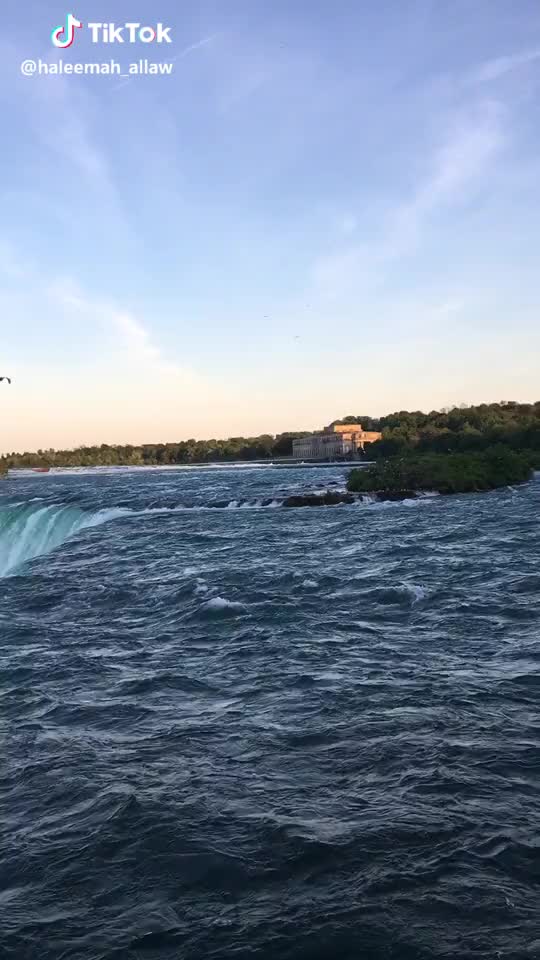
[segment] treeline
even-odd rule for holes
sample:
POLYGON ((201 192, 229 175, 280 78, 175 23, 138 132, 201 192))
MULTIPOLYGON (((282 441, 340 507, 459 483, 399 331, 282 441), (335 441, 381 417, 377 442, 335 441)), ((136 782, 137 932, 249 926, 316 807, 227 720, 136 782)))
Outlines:
MULTIPOLYGON (((365 455, 371 459, 432 453, 455 453, 480 452, 500 443, 516 451, 529 451, 530 461, 540 468, 540 401, 530 404, 507 401, 499 403, 457 407, 429 413, 402 411, 380 418, 367 415, 348 416, 336 422, 359 422, 368 430, 382 431, 383 439, 367 447, 365 455)), ((292 439, 308 435, 305 431, 283 433, 276 436, 266 435, 250 438, 237 437, 224 440, 189 440, 176 443, 135 445, 101 445, 61 451, 40 450, 35 453, 11 454, 1 460, 0 465, 11 467, 139 465, 165 465, 274 459, 292 456, 292 439)))
POLYGON ((481 492, 527 481, 531 475, 531 465, 526 454, 517 452, 504 445, 498 445, 480 452, 456 453, 426 453, 419 456, 394 457, 379 459, 370 467, 350 471, 347 487, 350 492, 414 495, 419 491, 434 491, 444 494, 481 492))
POLYGON ((6 456, 0 462, 9 468, 40 467, 107 466, 121 465, 138 466, 160 466, 199 463, 261 460, 292 456, 292 440, 297 437, 306 436, 305 432, 296 432, 247 438, 240 437, 223 440, 190 440, 164 444, 83 446, 73 450, 41 450, 19 454, 13 453, 6 456))
POLYGON ((526 404, 509 401, 500 403, 472 406, 462 406, 430 413, 401 411, 377 420, 370 420, 370 428, 382 430, 383 438, 369 447, 370 458, 387 457, 410 454, 464 452, 480 452, 498 444, 503 444, 516 451, 527 450, 540 454, 540 401, 533 404, 526 404))

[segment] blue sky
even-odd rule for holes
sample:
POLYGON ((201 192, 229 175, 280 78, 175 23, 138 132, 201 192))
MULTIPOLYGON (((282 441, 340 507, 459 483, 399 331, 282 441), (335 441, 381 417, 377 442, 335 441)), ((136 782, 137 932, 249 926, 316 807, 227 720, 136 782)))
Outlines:
POLYGON ((365 0, 286 0, 228 0, 181 3, 95 2, 18 4, 4 3, 0 66, 0 98, 3 117, 0 239, 1 373, 13 373, 13 388, 4 391, 1 449, 224 436, 316 427, 340 415, 503 399, 538 400, 540 357, 538 238, 540 194, 540 7, 536 0, 365 0), (172 45, 92 44, 84 27, 69 50, 53 49, 49 35, 70 10, 80 21, 170 25, 172 45), (123 79, 113 76, 21 77, 22 59, 72 62, 107 61, 112 57, 124 66, 140 58, 174 62, 172 76, 123 79))

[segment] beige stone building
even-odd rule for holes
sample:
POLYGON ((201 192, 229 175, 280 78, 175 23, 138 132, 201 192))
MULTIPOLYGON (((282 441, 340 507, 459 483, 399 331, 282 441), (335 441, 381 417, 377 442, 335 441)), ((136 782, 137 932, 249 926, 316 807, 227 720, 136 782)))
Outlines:
POLYGON ((365 445, 381 439, 382 434, 374 431, 365 431, 360 424, 342 424, 336 423, 324 428, 322 432, 305 437, 293 440, 293 457, 301 459, 335 459, 346 458, 355 459, 363 453, 365 445))

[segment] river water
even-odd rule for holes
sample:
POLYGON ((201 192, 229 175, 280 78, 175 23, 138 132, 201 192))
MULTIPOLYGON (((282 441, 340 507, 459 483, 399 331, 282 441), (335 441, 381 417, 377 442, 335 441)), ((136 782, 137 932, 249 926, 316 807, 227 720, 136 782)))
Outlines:
POLYGON ((283 494, 344 483, 343 470, 256 468, 237 469, 80 471, 11 477, 2 483, 0 498, 0 738, 4 747, 0 799, 0 956, 5 960, 380 960, 529 958, 539 956, 540 806, 539 771, 540 482, 493 493, 388 504, 292 509, 278 506, 283 494))

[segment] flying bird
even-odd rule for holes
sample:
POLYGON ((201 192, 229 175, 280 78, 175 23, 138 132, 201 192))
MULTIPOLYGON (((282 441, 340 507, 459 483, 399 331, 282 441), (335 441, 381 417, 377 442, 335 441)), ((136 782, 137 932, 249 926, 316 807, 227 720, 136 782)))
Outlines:
POLYGON ((0 376, 0 382, 4 381, 4 380, 8 382, 8 384, 11 384, 11 378, 6 376, 2 376, 1 378, 0 376))

